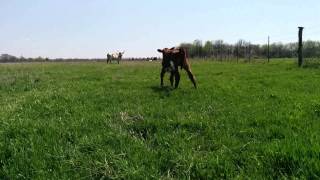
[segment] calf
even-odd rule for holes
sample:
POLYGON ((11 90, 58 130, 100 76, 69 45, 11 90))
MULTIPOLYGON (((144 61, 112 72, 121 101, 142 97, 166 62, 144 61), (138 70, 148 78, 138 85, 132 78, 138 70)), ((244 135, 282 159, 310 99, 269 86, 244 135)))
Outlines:
POLYGON ((175 79, 175 88, 177 88, 179 84, 180 78, 180 74, 178 69, 179 67, 185 69, 187 73, 189 78, 192 82, 195 88, 197 88, 195 78, 191 71, 190 65, 187 59, 187 54, 185 49, 183 48, 175 48, 167 49, 169 48, 166 48, 162 49, 158 49, 158 53, 159 52, 163 54, 162 68, 160 76, 161 80, 161 86, 163 86, 163 79, 164 75, 167 71, 171 73, 170 78, 171 85, 172 87, 175 79))

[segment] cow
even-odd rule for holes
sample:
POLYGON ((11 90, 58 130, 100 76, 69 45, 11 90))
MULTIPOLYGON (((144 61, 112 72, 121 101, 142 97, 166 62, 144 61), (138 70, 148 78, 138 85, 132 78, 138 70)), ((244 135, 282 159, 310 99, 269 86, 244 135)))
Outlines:
POLYGON ((120 61, 121 60, 123 55, 125 52, 124 50, 123 52, 119 52, 111 54, 107 53, 107 63, 111 63, 112 61, 113 60, 117 60, 118 65, 120 61))
POLYGON ((195 78, 192 72, 191 71, 190 65, 187 58, 187 51, 183 48, 180 47, 176 48, 174 47, 169 49, 169 48, 160 49, 156 50, 161 53, 162 53, 163 57, 162 63, 162 67, 160 75, 161 82, 161 86, 163 86, 163 79, 166 72, 170 72, 170 82, 172 87, 175 82, 175 88, 177 88, 180 80, 179 65, 181 69, 183 68, 187 73, 189 78, 193 84, 196 89, 198 87, 197 86, 195 78))
POLYGON ((112 55, 108 53, 107 54, 107 63, 111 63, 112 59, 112 55))

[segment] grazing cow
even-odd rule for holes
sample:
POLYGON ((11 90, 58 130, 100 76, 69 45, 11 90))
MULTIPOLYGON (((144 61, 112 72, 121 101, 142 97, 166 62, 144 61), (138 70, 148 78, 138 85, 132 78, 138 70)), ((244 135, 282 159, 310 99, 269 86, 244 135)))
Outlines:
POLYGON ((107 54, 107 63, 111 63, 112 57, 112 55, 108 53, 107 54))
POLYGON ((124 50, 123 52, 119 52, 111 54, 108 53, 107 56, 107 63, 111 63, 113 59, 114 60, 118 60, 117 61, 119 65, 120 60, 121 60, 123 55, 125 52, 124 50))
POLYGON ((169 48, 166 48, 162 49, 158 49, 158 53, 159 52, 163 54, 162 66, 161 75, 160 73, 161 82, 161 86, 163 86, 163 79, 164 75, 167 71, 171 73, 170 78, 171 85, 172 87, 175 79, 175 88, 177 88, 179 84, 180 78, 180 74, 178 69, 179 67, 185 69, 187 73, 189 78, 192 82, 195 88, 197 88, 195 78, 191 71, 190 65, 187 59, 187 53, 185 49, 183 48, 175 48, 167 49, 169 48))

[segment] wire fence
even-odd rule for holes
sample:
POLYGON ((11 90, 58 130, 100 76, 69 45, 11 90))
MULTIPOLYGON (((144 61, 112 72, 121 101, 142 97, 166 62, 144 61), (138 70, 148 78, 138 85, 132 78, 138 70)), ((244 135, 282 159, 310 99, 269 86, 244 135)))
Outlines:
MULTIPOLYGON (((298 27, 293 33, 283 35, 279 34, 270 35, 259 39, 249 40, 245 40, 241 39, 234 43, 233 44, 227 43, 221 40, 211 41, 207 41, 203 44, 201 40, 196 40, 192 43, 184 43, 179 46, 186 48, 191 58, 204 58, 223 61, 230 60, 238 60, 250 61, 254 59, 284 58, 298 58, 298 27), (261 43, 254 43, 259 42, 261 43)), ((320 26, 314 26, 305 28, 303 32, 303 47, 302 45, 303 58, 307 61, 314 61, 320 59, 320 26)))

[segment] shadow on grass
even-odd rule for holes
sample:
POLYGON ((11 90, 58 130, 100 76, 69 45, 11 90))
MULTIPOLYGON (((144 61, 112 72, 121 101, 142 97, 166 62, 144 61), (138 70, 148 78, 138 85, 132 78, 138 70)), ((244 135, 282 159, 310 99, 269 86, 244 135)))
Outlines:
POLYGON ((162 86, 164 87, 158 86, 153 86, 149 87, 156 93, 159 93, 160 97, 164 98, 165 97, 169 97, 171 92, 175 89, 174 88, 170 86, 162 86))

